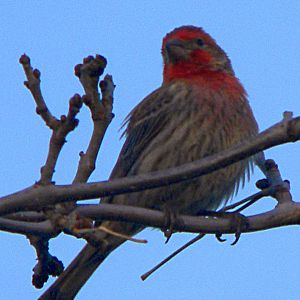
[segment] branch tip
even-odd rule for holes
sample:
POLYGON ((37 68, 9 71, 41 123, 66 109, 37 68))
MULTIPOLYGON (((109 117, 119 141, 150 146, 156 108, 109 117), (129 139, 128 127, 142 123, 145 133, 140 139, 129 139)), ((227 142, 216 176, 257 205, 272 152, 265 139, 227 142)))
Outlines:
POLYGON ((28 64, 30 64, 30 60, 29 56, 27 56, 24 52, 23 56, 22 54, 19 60, 19 63, 23 65, 28 64))
POLYGON ((38 69, 34 69, 33 71, 33 75, 36 79, 40 80, 41 74, 41 73, 38 69))
POLYGON ((80 77, 81 73, 80 71, 82 66, 82 64, 77 64, 74 68, 74 72, 75 76, 80 77))

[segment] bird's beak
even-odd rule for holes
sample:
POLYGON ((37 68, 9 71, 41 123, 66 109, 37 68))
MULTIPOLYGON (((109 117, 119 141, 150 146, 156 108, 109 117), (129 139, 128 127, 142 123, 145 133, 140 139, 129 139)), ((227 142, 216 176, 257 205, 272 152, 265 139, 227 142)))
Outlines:
POLYGON ((175 39, 175 40, 168 41, 165 45, 165 52, 169 63, 170 62, 175 63, 180 60, 184 60, 188 58, 189 54, 185 46, 184 41, 175 39))

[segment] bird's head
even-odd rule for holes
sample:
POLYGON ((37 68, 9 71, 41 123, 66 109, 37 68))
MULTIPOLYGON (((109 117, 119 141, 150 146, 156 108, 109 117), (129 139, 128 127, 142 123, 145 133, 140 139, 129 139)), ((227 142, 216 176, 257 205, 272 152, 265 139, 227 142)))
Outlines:
POLYGON ((234 75, 230 61, 226 54, 206 32, 202 28, 191 26, 183 26, 173 30, 173 31, 167 34, 163 40, 162 52, 164 63, 164 81, 169 81, 174 79, 195 77, 208 72, 221 72, 234 75))

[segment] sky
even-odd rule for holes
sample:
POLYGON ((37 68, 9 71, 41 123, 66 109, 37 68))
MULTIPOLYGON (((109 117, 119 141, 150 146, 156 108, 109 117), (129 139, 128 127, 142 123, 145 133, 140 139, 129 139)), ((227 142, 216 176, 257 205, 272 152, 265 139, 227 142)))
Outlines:
MULTIPOLYGON (((20 190, 33 184, 39 177, 39 169, 45 162, 50 132, 36 114, 34 102, 23 83, 25 79, 22 68, 17 61, 23 52, 30 56, 33 66, 41 71, 43 95, 52 113, 58 117, 67 112, 69 98, 76 93, 82 94, 83 90, 73 72, 73 67, 87 55, 102 54, 108 59, 107 73, 112 74, 116 84, 114 108, 115 117, 106 136, 97 161, 97 168, 89 181, 106 180, 115 162, 122 143, 119 129, 122 121, 134 106, 162 83, 161 40, 166 33, 181 25, 193 25, 202 27, 211 34, 231 58, 234 70, 248 92, 251 105, 261 131, 281 120, 283 111, 291 111, 299 117, 300 58, 300 1, 157 1, 0 1, 0 36, 1 70, 0 75, 1 89, 0 136, 1 140, 0 157, 1 196, 20 190)), ((161 231, 148 229, 137 236, 148 240, 148 245, 143 245, 127 242, 114 252, 98 270, 75 299, 192 299, 299 299, 300 249, 299 228, 294 226, 243 235, 236 246, 230 246, 233 236, 227 235, 228 242, 220 244, 213 236, 206 236, 203 240, 185 251, 144 282, 140 281, 140 275, 147 271, 173 251, 192 238, 191 234, 175 234, 166 246, 161 231)), ((31 284, 32 269, 36 262, 34 250, 24 236, 0 232, 0 287, 2 299, 35 299, 54 281, 50 279, 43 290, 36 290, 31 284)), ((87 108, 83 108, 79 115, 80 123, 76 131, 71 133, 59 159, 54 179, 58 185, 71 183, 76 170, 80 151, 85 149, 91 133, 91 122, 87 108)), ((283 177, 291 181, 291 190, 294 200, 300 200, 299 161, 300 143, 279 146, 266 152, 266 157, 275 159, 279 166, 283 177)), ((85 243, 72 237, 61 235, 50 243, 51 253, 59 257, 67 265, 85 243)), ((263 177, 259 170, 255 170, 251 180, 237 196, 234 201, 256 192, 255 181, 263 177)), ((271 209, 276 203, 267 197, 248 210, 246 214, 255 214, 271 209)))

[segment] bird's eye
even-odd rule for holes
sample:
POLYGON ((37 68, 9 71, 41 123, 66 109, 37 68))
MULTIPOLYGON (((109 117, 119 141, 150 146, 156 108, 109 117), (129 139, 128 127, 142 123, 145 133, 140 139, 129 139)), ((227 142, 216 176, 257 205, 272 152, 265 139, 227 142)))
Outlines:
POLYGON ((196 44, 199 46, 203 46, 204 45, 204 41, 202 39, 198 38, 197 40, 196 38, 196 44))

